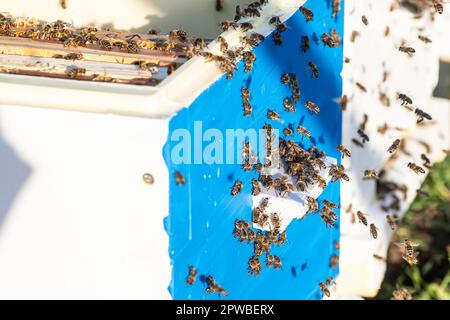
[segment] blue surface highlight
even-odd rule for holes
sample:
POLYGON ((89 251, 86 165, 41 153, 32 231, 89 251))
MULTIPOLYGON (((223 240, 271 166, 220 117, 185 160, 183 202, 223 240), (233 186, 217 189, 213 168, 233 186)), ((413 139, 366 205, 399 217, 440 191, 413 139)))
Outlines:
MULTIPOLYGON (((288 22, 288 31, 282 34, 284 46, 275 46, 271 35, 254 51, 257 57, 253 70, 250 74, 245 74, 242 61, 234 78, 228 81, 223 77, 208 89, 189 107, 180 111, 170 122, 169 139, 163 151, 170 175, 170 212, 164 223, 170 238, 169 252, 172 262, 172 280, 169 290, 174 299, 320 299, 322 295, 317 284, 331 276, 336 277, 338 269, 330 269, 330 256, 337 253, 332 243, 339 238, 339 223, 332 229, 326 227, 317 213, 301 220, 294 220, 287 229, 287 242, 281 247, 274 247, 270 252, 282 258, 283 266, 281 270, 268 269, 264 266, 259 277, 249 276, 247 268, 249 258, 253 255, 253 245, 241 243, 232 236, 234 221, 241 218, 251 221, 251 178, 258 178, 255 172, 244 172, 239 165, 204 165, 174 165, 170 158, 171 149, 178 142, 171 142, 170 137, 174 130, 184 128, 193 133, 194 121, 202 121, 203 132, 209 128, 220 129, 224 135, 227 128, 260 128, 267 122, 280 131, 290 123, 295 127, 300 123, 311 131, 314 138, 313 142, 303 139, 306 148, 315 144, 329 156, 341 159, 336 147, 341 141, 341 112, 336 100, 341 94, 342 83, 340 75, 343 58, 342 46, 335 48, 327 48, 318 40, 316 44, 312 37, 318 38, 333 27, 343 37, 343 7, 337 19, 331 18, 331 10, 325 1, 308 1, 306 6, 314 11, 314 22, 306 23, 304 18, 298 11, 288 22), (279 81, 283 72, 295 73, 299 81, 301 99, 294 114, 285 112, 282 103, 284 98, 291 95, 291 90, 279 81), (206 293, 206 278, 210 274, 229 292, 226 298, 206 293), (246 118, 242 116, 241 89, 245 84, 252 94, 253 115, 246 118), (185 282, 189 265, 195 266, 198 272, 197 281, 190 287, 185 282), (306 99, 317 103, 321 109, 320 115, 311 115, 304 106, 306 99), (244 190, 236 197, 230 196, 230 189, 237 178, 244 183, 244 190), (300 51, 300 37, 306 34, 310 37, 311 49, 305 54, 300 51), (267 120, 266 113, 268 108, 277 111, 282 117, 282 122, 267 120), (312 61, 318 66, 320 73, 319 79, 312 79, 307 61, 312 61), (186 185, 177 187, 173 174, 176 169, 186 177, 186 185)), ((330 183, 318 200, 327 199, 335 203, 340 203, 340 183, 330 183)), ((297 133, 292 139, 299 142, 300 138, 297 133)), ((263 254, 261 262, 266 258, 263 254)))

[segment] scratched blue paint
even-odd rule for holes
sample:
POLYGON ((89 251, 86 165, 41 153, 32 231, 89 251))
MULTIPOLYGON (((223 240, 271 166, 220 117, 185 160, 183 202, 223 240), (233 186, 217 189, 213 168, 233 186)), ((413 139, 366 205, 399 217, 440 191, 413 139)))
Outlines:
MULTIPOLYGON (((179 128, 186 128, 193 134, 193 121, 202 121, 203 129, 216 128, 223 132, 229 128, 261 128, 265 122, 269 122, 276 128, 280 129, 289 124, 297 126, 300 122, 310 130, 315 139, 311 142, 303 140, 306 148, 314 144, 328 155, 340 159, 335 147, 341 142, 341 113, 335 99, 341 96, 341 72, 343 57, 342 48, 327 48, 319 41, 321 34, 335 28, 341 36, 343 32, 343 21, 342 10, 337 19, 331 19, 331 10, 327 1, 310 1, 306 4, 315 13, 314 22, 307 23, 298 11, 288 22, 288 31, 283 34, 284 46, 275 46, 270 35, 255 51, 257 57, 252 74, 244 74, 242 61, 234 78, 228 81, 223 77, 202 94, 189 107, 182 110, 170 121, 169 139, 163 151, 170 174, 170 212, 165 221, 165 226, 170 238, 169 252, 173 269, 169 290, 174 299, 321 299, 321 294, 317 284, 331 276, 336 276, 338 271, 330 268, 330 256, 336 253, 332 243, 339 238, 339 225, 332 229, 326 227, 317 213, 302 220, 294 220, 287 229, 288 242, 284 246, 272 249, 272 253, 281 257, 283 265, 281 270, 263 268, 259 277, 249 276, 247 270, 248 260, 252 255, 253 246, 237 241, 232 235, 234 220, 241 218, 251 221, 251 179, 257 175, 253 172, 244 172, 239 165, 174 165, 170 159, 170 150, 176 144, 170 141, 170 134, 179 128), (295 72, 299 80, 301 99, 295 114, 285 112, 282 103, 283 99, 291 94, 290 89, 279 81, 283 72, 295 72), (244 85, 248 86, 252 95, 253 115, 247 118, 243 118, 240 89, 244 85), (212 275, 229 293, 225 298, 205 293, 207 275, 212 275), (189 264, 195 266, 198 271, 197 283, 189 287, 185 284, 189 264), (300 51, 300 35, 308 34, 311 40, 311 49, 305 54, 300 51), (306 99, 315 102, 321 107, 320 115, 311 115, 304 106, 306 99), (244 181, 244 190, 236 197, 230 196, 230 189, 236 179, 244 181), (308 61, 313 61, 320 70, 320 79, 312 79, 307 65, 308 61), (267 108, 275 109, 282 117, 283 123, 266 119, 267 108), (176 186, 173 176, 175 170, 182 172, 186 179, 186 186, 176 186)), ((319 199, 327 199, 339 204, 340 187, 337 182, 328 185, 319 199)), ((297 134, 294 139, 299 142, 297 134)))

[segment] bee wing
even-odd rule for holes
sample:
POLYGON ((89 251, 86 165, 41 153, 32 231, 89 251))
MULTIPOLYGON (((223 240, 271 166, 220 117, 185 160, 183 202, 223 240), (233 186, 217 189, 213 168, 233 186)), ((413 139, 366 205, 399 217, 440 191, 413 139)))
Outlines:
POLYGON ((404 252, 405 248, 405 247, 404 243, 396 242, 394 242, 394 246, 395 245, 402 251, 400 252, 404 252))

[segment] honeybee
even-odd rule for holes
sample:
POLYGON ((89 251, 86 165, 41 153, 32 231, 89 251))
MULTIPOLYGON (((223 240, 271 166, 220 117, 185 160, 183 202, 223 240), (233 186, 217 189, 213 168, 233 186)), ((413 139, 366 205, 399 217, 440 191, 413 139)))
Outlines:
POLYGON ((293 130, 291 128, 287 127, 286 126, 283 130, 283 134, 287 137, 291 136, 293 134, 293 130))
POLYGON ((185 185, 185 181, 186 183, 184 176, 180 173, 182 172, 176 171, 174 172, 175 180, 176 185, 185 185))
POLYGON ((273 263, 274 269, 280 269, 282 267, 282 263, 280 258, 279 257, 274 255, 274 265, 273 263))
POLYGON ((401 93, 396 94, 398 95, 398 99, 401 100, 401 104, 402 106, 410 104, 413 104, 413 102, 411 98, 405 94, 401 93))
POLYGON ((364 175, 363 179, 369 180, 370 179, 379 179, 378 174, 376 171, 377 170, 371 169, 367 169, 364 171, 364 175))
POLYGON ((196 281, 197 271, 193 266, 189 266, 188 269, 188 275, 186 279, 186 283, 189 285, 191 285, 196 281))
POLYGON ((222 21, 220 24, 221 29, 224 31, 226 31, 232 28, 236 30, 238 27, 238 26, 237 22, 230 20, 225 20, 227 21, 222 21))
POLYGON ((358 88, 365 93, 367 93, 367 89, 366 88, 362 83, 358 82, 355 83, 358 88))
POLYGON ((344 94, 343 96, 339 98, 339 101, 340 109, 343 111, 347 109, 348 101, 348 96, 344 94))
POLYGON ((395 243, 400 249, 402 253, 402 258, 411 265, 414 265, 418 263, 418 261, 417 256, 420 254, 413 249, 419 245, 414 243, 409 240, 410 239, 406 239, 401 243, 395 243))
POLYGON ((394 215, 390 216, 392 215, 387 215, 386 218, 387 221, 392 230, 395 230, 397 227, 397 217, 394 215))
POLYGON ((224 6, 224 0, 216 0, 216 7, 215 5, 216 11, 222 11, 224 6))
POLYGON ((339 263, 339 255, 332 255, 330 258, 330 266, 332 269, 336 269, 339 263))
POLYGON ((418 39, 419 39, 423 42, 427 44, 432 43, 432 40, 431 39, 427 37, 422 35, 418 35, 418 39))
POLYGON ((434 8, 437 13, 442 14, 444 9, 443 6, 442 0, 431 0, 431 2, 434 8))
POLYGON ((243 100, 243 116, 246 117, 251 115, 253 110, 253 108, 251 104, 246 100, 243 100))
POLYGON ((376 224, 371 223, 373 224, 370 224, 370 233, 373 238, 373 239, 377 239, 378 235, 378 228, 374 225, 376 224))
POLYGON ((301 126, 297 126, 296 130, 297 130, 298 133, 302 135, 308 137, 306 138, 311 138, 311 134, 305 127, 301 126))
POLYGON ((357 212, 357 216, 360 223, 361 223, 365 226, 369 225, 368 224, 367 217, 366 219, 366 214, 361 211, 358 210, 357 212))
POLYGON ((432 118, 429 114, 418 108, 416 108, 414 112, 417 116, 418 118, 417 123, 421 123, 424 119, 431 120, 432 120, 432 118))
POLYGON ((350 150, 345 147, 341 144, 339 144, 336 149, 340 152, 341 152, 342 156, 343 159, 346 156, 350 158, 351 157, 351 153, 350 150))
POLYGON ((392 154, 393 152, 397 151, 398 147, 399 148, 401 140, 400 139, 396 139, 388 149, 388 152, 392 154))
POLYGON ((425 174, 425 170, 421 167, 412 162, 409 162, 407 166, 409 166, 407 167, 416 173, 417 174, 421 174, 419 173, 425 174))
POLYGON ((424 162, 423 161, 423 166, 427 168, 427 169, 431 169, 431 161, 427 156, 426 154, 421 154, 421 158, 424 162))
POLYGON ((207 279, 207 284, 206 292, 210 294, 214 293, 218 293, 220 295, 227 296, 227 294, 228 294, 226 290, 216 283, 216 281, 212 276, 208 276, 207 279))
POLYGON ((61 7, 63 8, 61 9, 67 9, 67 1, 69 0, 61 0, 59 2, 61 7))
POLYGON ((323 33, 321 37, 321 41, 327 46, 331 48, 339 47, 340 41, 336 36, 333 37, 326 33, 323 33))
POLYGON ((309 37, 306 35, 301 37, 301 45, 300 47, 302 52, 305 53, 309 50, 310 46, 309 37))
POLYGON ((283 40, 281 36, 281 33, 279 31, 275 31, 274 33, 273 31, 273 39, 276 45, 281 45, 283 44, 283 40))
POLYGON ((287 31, 288 28, 286 24, 284 23, 281 23, 277 24, 277 30, 281 33, 287 31))
POLYGON ((364 14, 361 18, 362 21, 365 26, 367 26, 369 23, 368 19, 364 14))
POLYGON ((342 164, 338 166, 337 165, 333 165, 329 171, 329 175, 332 176, 331 182, 335 182, 338 180, 350 181, 348 180, 350 180, 347 174, 345 174, 345 169, 343 165, 342 164))
POLYGON ((98 43, 99 46, 101 50, 112 50, 112 42, 110 40, 106 39, 100 39, 98 43))
POLYGON ((74 67, 70 67, 72 68, 68 68, 68 70, 66 72, 68 77, 73 79, 79 76, 87 74, 86 73, 86 69, 84 68, 74 67))
POLYGON ((267 118, 271 120, 281 120, 281 118, 278 113, 274 111, 269 109, 267 112, 267 118))
POLYGON ((341 0, 333 0, 332 3, 332 17, 334 18, 339 14, 340 10, 341 0))
POLYGON ((283 102, 284 107, 286 111, 293 113, 297 112, 296 111, 295 107, 289 99, 290 98, 285 98, 283 102))
POLYGON ((256 256, 254 256, 249 259, 248 266, 249 271, 248 274, 251 275, 258 276, 260 273, 262 268, 261 265, 259 258, 256 256))
POLYGON ((319 76, 319 71, 316 65, 310 61, 309 63, 308 61, 308 66, 311 71, 311 78, 313 77, 318 78, 319 76))
POLYGON ((334 209, 338 209, 339 207, 339 206, 328 200, 322 200, 322 203, 327 207, 334 209))
POLYGON ((368 136, 363 130, 363 128, 362 130, 361 128, 357 130, 358 135, 361 137, 363 143, 371 141, 370 140, 368 136))
POLYGON ((243 183, 241 181, 237 180, 236 181, 233 186, 231 191, 231 195, 235 196, 241 192, 243 187, 243 183))
POLYGON ((274 256, 271 254, 267 252, 266 255, 266 267, 269 268, 274 265, 274 256))
POLYGON ((277 244, 279 247, 283 245, 286 241, 286 231, 283 231, 283 232, 279 234, 279 238, 277 244))
POLYGON ((328 297, 330 297, 330 295, 331 295, 329 290, 326 285, 321 282, 319 284, 320 291, 321 289, 322 294, 324 294, 328 297))
POLYGON ((412 299, 412 295, 407 289, 403 288, 399 288, 393 291, 391 300, 410 300, 412 299))
POLYGON ((143 175, 143 179, 144 183, 149 184, 153 184, 154 182, 154 178, 150 173, 146 173, 143 175))
POLYGON ((407 53, 410 57, 416 52, 414 48, 412 47, 404 46, 400 46, 399 49, 400 53, 401 52, 407 53))
POLYGON ((240 28, 242 32, 246 32, 252 29, 253 29, 253 25, 251 23, 247 22, 244 22, 239 24, 239 28, 240 28))
POLYGON ((390 33, 390 27, 388 26, 385 27, 384 36, 387 37, 388 37, 390 33))
POLYGON ((289 74, 288 73, 284 73, 283 75, 282 73, 281 79, 281 83, 287 85, 289 85, 291 80, 291 78, 289 74))
POLYGON ((317 200, 310 196, 307 196, 306 199, 306 203, 308 207, 308 210, 306 214, 305 213, 305 217, 310 213, 317 211, 318 211, 319 207, 317 200))
POLYGON ((301 6, 300 8, 299 6, 299 11, 302 13, 305 18, 307 22, 309 22, 313 20, 314 16, 313 12, 309 9, 303 6, 301 6))
POLYGON ((354 30, 353 30, 351 34, 350 40, 352 43, 355 42, 356 38, 361 34, 358 31, 354 30))
POLYGON ((305 105, 308 109, 310 111, 315 114, 317 114, 321 111, 320 110, 319 106, 314 103, 310 101, 306 101, 305 104, 305 105))

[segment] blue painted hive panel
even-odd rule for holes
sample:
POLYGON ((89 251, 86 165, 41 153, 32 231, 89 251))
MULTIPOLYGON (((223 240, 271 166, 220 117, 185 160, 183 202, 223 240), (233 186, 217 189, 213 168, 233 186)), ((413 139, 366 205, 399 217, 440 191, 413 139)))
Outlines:
MULTIPOLYGON (((341 143, 341 112, 336 99, 341 96, 341 71, 343 58, 342 45, 337 48, 326 47, 320 40, 321 35, 335 28, 342 39, 343 27, 343 15, 333 18, 326 1, 309 1, 306 6, 314 12, 314 20, 308 23, 299 11, 287 21, 288 30, 282 34, 284 45, 276 46, 271 35, 254 51, 257 58, 251 73, 244 73, 243 62, 239 63, 239 70, 231 80, 226 80, 224 76, 201 95, 193 104, 179 112, 170 122, 169 139, 163 152, 171 175, 170 188, 170 213, 165 222, 170 239, 170 254, 173 266, 172 279, 169 289, 174 299, 319 299, 323 296, 317 284, 337 275, 338 269, 330 268, 330 257, 338 253, 334 248, 333 242, 339 239, 339 223, 333 228, 327 228, 318 214, 309 215, 304 219, 294 221, 287 227, 287 242, 281 247, 274 246, 271 252, 282 259, 282 269, 264 268, 258 277, 248 275, 248 260, 253 254, 253 246, 239 241, 232 236, 235 220, 242 218, 251 222, 251 178, 257 178, 257 172, 244 172, 239 164, 177 164, 172 161, 171 154, 180 142, 172 135, 185 128, 191 135, 191 145, 201 149, 201 136, 197 136, 201 120, 202 133, 213 128, 225 135, 226 129, 260 129, 267 122, 281 132, 284 127, 301 125, 309 129, 314 139, 301 139, 297 133, 292 138, 296 141, 301 141, 305 148, 315 145, 329 156, 340 159, 336 146, 341 143), (292 94, 292 90, 280 82, 281 75, 287 72, 296 74, 301 92, 301 100, 297 105, 295 114, 284 111, 283 100, 292 94), (206 293, 207 275, 212 275, 228 293, 227 297, 206 293), (241 97, 241 86, 247 86, 251 93, 252 115, 244 118, 241 97), (189 264, 198 270, 197 281, 190 287, 186 283, 189 264), (322 109, 318 115, 312 115, 304 106, 306 100, 314 101, 322 109), (229 193, 236 179, 245 183, 242 192, 235 197, 229 193), (307 34, 310 39, 310 50, 304 54, 300 48, 300 37, 307 34), (281 115, 282 121, 269 121, 266 116, 268 108, 276 111, 281 115), (316 64, 320 72, 319 79, 312 78, 308 64, 309 60, 316 64), (181 172, 186 180, 185 186, 177 185, 173 174, 176 170, 181 172)), ((329 183, 318 200, 327 199, 339 205, 340 183, 329 183)), ((190 157, 193 163, 196 150, 192 150, 190 157)), ((241 146, 236 146, 236 152, 241 152, 241 146)), ((211 143, 203 142, 203 149, 211 143)))

